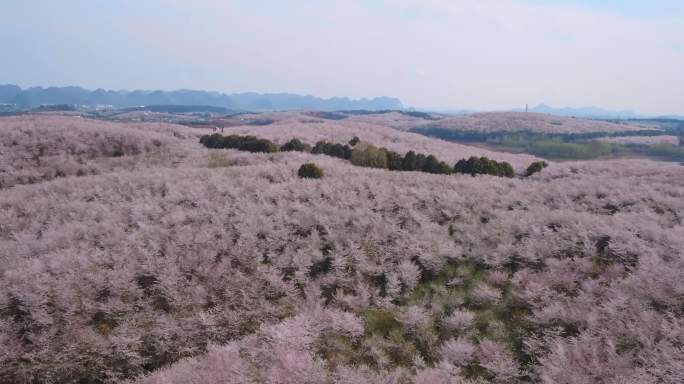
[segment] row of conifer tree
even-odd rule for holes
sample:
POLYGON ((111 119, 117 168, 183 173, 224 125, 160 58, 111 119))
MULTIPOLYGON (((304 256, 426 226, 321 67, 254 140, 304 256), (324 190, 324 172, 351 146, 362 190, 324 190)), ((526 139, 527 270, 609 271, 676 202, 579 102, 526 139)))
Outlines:
MULTIPOLYGON (((320 141, 313 147, 295 138, 280 146, 269 140, 253 136, 212 134, 202 136, 199 141, 208 148, 228 148, 254 152, 261 152, 270 153, 282 151, 298 151, 331 156, 348 160, 353 164, 358 166, 387 169, 395 171, 418 171, 436 174, 445 174, 458 173, 474 175, 484 174, 511 178, 515 176, 515 172, 510 163, 503 161, 499 162, 485 157, 473 157, 459 160, 453 167, 433 155, 427 155, 410 151, 403 155, 383 147, 377 147, 371 144, 363 142, 356 136, 345 144, 320 141)), ((546 167, 546 162, 535 162, 527 168, 526 177, 546 167)))

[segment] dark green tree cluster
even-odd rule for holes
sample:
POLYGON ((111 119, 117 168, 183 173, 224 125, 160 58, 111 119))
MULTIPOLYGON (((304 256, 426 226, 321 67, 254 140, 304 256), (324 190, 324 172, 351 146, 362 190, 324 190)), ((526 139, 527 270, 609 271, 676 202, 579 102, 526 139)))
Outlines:
POLYGON ((359 143, 354 148, 352 152, 351 161, 354 165, 368 167, 379 168, 383 168, 396 171, 417 171, 438 174, 450 174, 452 171, 450 166, 446 163, 438 159, 433 155, 417 154, 411 150, 404 156, 398 153, 383 147, 379 148, 366 143, 359 143))
POLYGON ((532 175, 541 171, 549 165, 544 161, 536 161, 532 163, 529 166, 526 171, 526 176, 528 177, 532 175))
POLYGON ((235 149, 252 152, 262 152, 271 153, 279 151, 279 147, 274 143, 269 140, 258 138, 254 136, 231 135, 225 136, 218 134, 213 134, 211 135, 205 135, 200 138, 200 142, 208 148, 212 148, 216 149, 225 148, 235 149))
MULTIPOLYGON (((212 134, 202 136, 200 142, 208 148, 231 148, 253 152, 299 151, 317 154, 322 154, 347 160, 357 166, 387 169, 395 171, 416 171, 437 174, 463 173, 472 175, 485 174, 506 177, 514 177, 515 173, 511 165, 506 162, 498 162, 485 157, 465 159, 460 160, 453 169, 447 164, 433 155, 426 155, 412 151, 407 152, 404 156, 396 152, 383 147, 377 147, 371 144, 363 142, 356 136, 347 144, 333 143, 325 141, 320 141, 313 147, 295 138, 279 147, 269 140, 250 136, 212 134)), ((540 166, 533 163, 534 167, 540 166)))
POLYGON ((350 160, 353 165, 374 168, 388 168, 386 150, 383 148, 379 148, 364 142, 363 144, 357 144, 352 151, 350 160))
POLYGON ((401 161, 401 170, 408 171, 418 171, 436 174, 450 174, 452 171, 448 164, 438 159, 433 155, 426 155, 419 153, 417 154, 413 151, 408 151, 401 161))
POLYGON ((292 151, 307 152, 311 152, 312 149, 310 145, 306 143, 304 143, 298 139, 294 138, 289 141, 281 146, 280 149, 282 151, 292 151))
POLYGON ((457 162, 454 168, 454 172, 459 173, 469 174, 473 176, 481 174, 492 175, 502 177, 507 177, 511 178, 515 176, 515 173, 512 166, 506 162, 498 162, 494 160, 491 160, 486 157, 477 157, 473 156, 468 159, 462 159, 457 162))
POLYGON ((311 151, 311 153, 316 154, 325 154, 329 156, 336 157, 348 160, 350 159, 352 154, 352 150, 348 145, 344 145, 337 143, 331 143, 324 141, 319 141, 314 147, 311 151))
POLYGON ((324 173, 322 169, 313 163, 305 163, 299 168, 298 172, 298 176, 302 178, 311 178, 318 179, 323 177, 324 173))
POLYGON ((399 171, 403 170, 403 156, 396 152, 389 150, 385 149, 385 153, 387 160, 387 169, 395 171, 399 171))

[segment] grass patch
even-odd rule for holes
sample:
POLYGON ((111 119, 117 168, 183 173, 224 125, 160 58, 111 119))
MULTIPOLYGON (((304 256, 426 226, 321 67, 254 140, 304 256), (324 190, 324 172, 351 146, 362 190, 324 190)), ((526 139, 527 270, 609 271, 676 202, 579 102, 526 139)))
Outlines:
MULTIPOLYGON (((429 367, 435 363, 441 343, 455 337, 466 337, 476 344, 484 340, 491 340, 499 343, 509 350, 522 366, 529 366, 533 359, 525 352, 524 339, 532 330, 528 321, 529 307, 516 296, 509 282, 502 282, 494 289, 500 293, 500 298, 468 305, 469 296, 477 293, 476 287, 487 284, 490 271, 484 264, 467 259, 450 262, 438 273, 424 279, 412 290, 393 302, 401 309, 411 305, 416 305, 431 309, 431 322, 411 330, 405 329, 394 313, 383 309, 368 309, 363 314, 365 333, 358 341, 333 333, 323 336, 319 350, 322 357, 332 366, 361 364, 383 369, 400 366, 411 366, 418 355, 429 367), (457 309, 468 310, 475 316, 472 326, 461 329, 451 329, 442 323, 442 319, 457 309)), ((475 364, 464 368, 469 378, 484 378, 488 372, 475 364)))
POLYGON ((232 161, 228 158, 227 158, 225 154, 211 152, 209 155, 207 167, 212 168, 228 167, 232 166, 232 161))
POLYGON ((397 301, 397 305, 405 305, 418 304, 425 301, 442 300, 449 302, 455 301, 448 296, 463 298, 469 291, 486 278, 487 274, 487 270, 484 264, 470 260, 464 259, 463 260, 451 261, 434 277, 422 280, 408 295, 397 301))
POLYGON ((401 325, 397 319, 388 311, 376 309, 371 309, 366 312, 364 318, 364 322, 366 334, 373 334, 380 335, 387 338, 393 330, 401 329, 401 325))

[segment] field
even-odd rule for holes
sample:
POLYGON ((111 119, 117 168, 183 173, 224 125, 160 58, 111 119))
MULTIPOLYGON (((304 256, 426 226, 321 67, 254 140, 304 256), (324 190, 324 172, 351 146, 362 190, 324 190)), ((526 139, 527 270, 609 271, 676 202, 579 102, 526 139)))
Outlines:
MULTIPOLYGON (((430 138, 374 121, 374 115, 352 115, 339 119, 303 112, 234 117, 236 124, 225 124, 224 134, 250 134, 282 144, 294 137, 312 145, 321 140, 347 144, 353 137, 405 154, 409 150, 434 155, 450 164, 477 155, 513 164, 517 177, 441 175, 360 167, 342 159, 302 152, 251 153, 228 149, 206 149, 198 141, 214 130, 162 123, 113 123, 74 116, 34 115, 0 118, 0 346, 0 383, 485 383, 679 383, 684 382, 684 166, 647 160, 579 161, 556 163, 529 177, 522 176, 535 156, 501 153, 430 138), (299 179, 297 169, 311 161, 325 172, 321 179, 299 179), (270 124, 240 125, 240 119, 268 119, 270 124)), ((426 119, 396 113, 396 119, 426 119)))
POLYGON ((451 117, 439 120, 439 126, 449 129, 484 132, 508 131, 506 132, 527 131, 551 134, 581 134, 601 132, 611 133, 657 129, 646 125, 642 126, 624 124, 595 120, 554 116, 536 113, 508 112, 491 112, 489 113, 479 113, 465 116, 451 117))
POLYGON ((395 112, 391 113, 370 114, 351 117, 350 120, 386 126, 400 130, 408 131, 457 143, 475 145, 496 150, 527 154, 553 160, 581 160, 632 157, 638 156, 678 162, 684 160, 684 151, 680 146, 680 137, 684 137, 684 123, 677 120, 665 119, 611 121, 553 116, 538 113, 504 112, 478 113, 460 116, 449 116, 434 114, 423 116, 415 116, 395 112))
POLYGON ((665 144, 675 145, 675 146, 679 144, 679 137, 675 136, 667 135, 661 136, 632 136, 612 137, 608 137, 598 138, 597 141, 601 141, 611 143, 633 145, 642 145, 649 146, 666 143, 665 144))
POLYGON ((496 132, 517 132, 521 131, 548 134, 576 134, 630 132, 645 130, 656 130, 660 129, 652 124, 642 123, 627 124, 598 120, 555 116, 537 113, 509 112, 485 112, 459 116, 432 114, 428 118, 411 116, 394 112, 395 113, 361 115, 351 118, 355 120, 407 130, 416 128, 437 127, 444 129, 458 131, 489 133, 496 132))

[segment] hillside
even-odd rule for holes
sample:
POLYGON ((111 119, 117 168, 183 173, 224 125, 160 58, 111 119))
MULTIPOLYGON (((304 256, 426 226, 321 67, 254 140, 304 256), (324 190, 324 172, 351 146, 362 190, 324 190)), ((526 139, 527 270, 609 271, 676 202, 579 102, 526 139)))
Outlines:
MULTIPOLYGON (((157 123, 112 123, 69 116, 33 115, 0 119, 0 346, 0 383, 236 383, 642 383, 681 383, 684 379, 684 285, 680 282, 684 264, 684 166, 643 160, 553 163, 532 177, 445 175, 363 168, 337 158, 300 152, 252 153, 203 147, 197 140, 209 129, 157 123), (321 180, 297 178, 297 169, 305 162, 316 162, 325 172, 321 180)), ((520 171, 535 157, 499 153, 432 139, 368 122, 323 119, 302 113, 272 114, 273 124, 225 127, 225 133, 250 133, 282 143, 295 136, 311 144, 321 139, 344 143, 356 135, 369 142, 402 151, 410 149, 432 153, 450 162, 475 154, 512 162, 520 171)))
MULTIPOLYGON (((335 119, 327 119, 300 112, 279 112, 253 115, 242 115, 238 118, 244 121, 253 121, 253 119, 270 122, 269 124, 258 124, 227 126, 224 130, 224 134, 250 134, 269 139, 281 144, 293 138, 297 138, 312 145, 321 140, 326 140, 334 142, 346 142, 355 136, 369 142, 384 146, 401 153, 413 150, 417 152, 433 154, 445 161, 452 164, 460 159, 472 156, 484 156, 509 162, 515 167, 520 170, 536 159, 532 156, 521 154, 512 154, 493 151, 431 138, 419 134, 402 131, 373 121, 367 122, 353 118, 335 119)), ((210 133, 212 130, 202 130, 203 133, 210 133)))
POLYGON ((536 113, 514 112, 501 112, 481 113, 459 116, 449 116, 437 114, 409 114, 405 112, 391 112, 389 113, 367 113, 349 117, 349 121, 384 126, 462 144, 477 145, 496 150, 525 153, 545 159, 558 160, 581 160, 629 157, 646 157, 660 160, 680 162, 684 159, 684 151, 679 145, 682 129, 679 121, 674 120, 661 123, 655 120, 620 122, 561 117, 536 113), (666 143, 649 150, 635 144, 644 142, 666 143))
POLYGON ((622 144, 643 145, 648 145, 646 146, 661 144, 670 144, 675 146, 679 144, 680 139, 676 136, 666 135, 661 136, 633 136, 611 137, 605 137, 597 138, 597 140, 605 142, 622 144))
MULTIPOLYGON (((603 119, 616 119, 635 118, 639 116, 637 112, 630 110, 608 110, 596 107, 581 107, 577 108, 569 107, 565 107, 559 108, 550 106, 542 103, 536 106, 528 108, 530 112, 540 113, 558 116, 603 119)), ((524 110, 515 110, 518 112, 524 112, 524 110)))
MULTIPOLYGON (((537 133, 560 134, 612 133, 656 129, 648 125, 641 126, 634 124, 620 124, 606 121, 581 118, 575 118, 536 113, 512 112, 487 112, 460 116, 444 116, 438 115, 435 120, 408 119, 404 118, 405 122, 398 124, 396 117, 388 116, 389 120, 388 125, 406 129, 417 128, 437 127, 443 129, 458 131, 466 131, 486 133, 507 131, 505 132, 513 132, 525 131, 537 133)), ((377 123, 382 124, 384 116, 378 115, 365 116, 366 119, 374 119, 377 123)))

